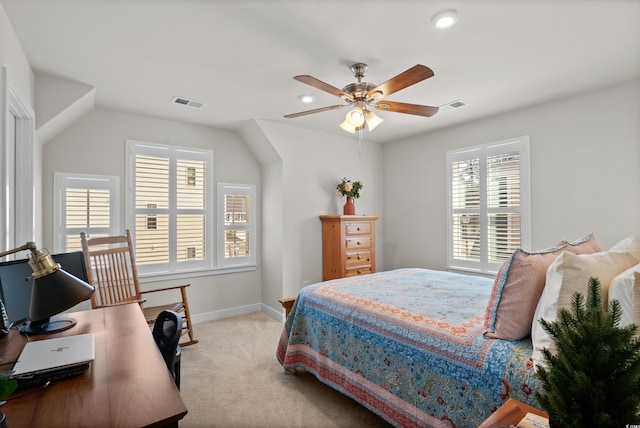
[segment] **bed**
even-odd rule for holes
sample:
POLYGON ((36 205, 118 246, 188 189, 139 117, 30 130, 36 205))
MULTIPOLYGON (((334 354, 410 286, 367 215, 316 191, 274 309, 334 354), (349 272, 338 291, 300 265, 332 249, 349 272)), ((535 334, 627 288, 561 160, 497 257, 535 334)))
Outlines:
POLYGON ((533 394, 539 387, 531 360, 532 346, 530 337, 520 340, 504 340, 485 337, 484 319, 494 280, 489 278, 423 269, 399 269, 391 271, 329 281, 308 286, 302 289, 287 319, 278 344, 277 357, 285 370, 292 372, 300 368, 312 373, 321 381, 357 401, 395 426, 408 427, 476 427, 510 397, 540 408, 533 394))

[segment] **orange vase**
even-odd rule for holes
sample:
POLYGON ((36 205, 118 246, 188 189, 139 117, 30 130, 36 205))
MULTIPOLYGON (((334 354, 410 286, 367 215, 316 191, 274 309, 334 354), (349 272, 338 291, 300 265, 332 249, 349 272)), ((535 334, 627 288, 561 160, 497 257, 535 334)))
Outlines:
POLYGON ((353 197, 347 197, 347 200, 344 206, 343 211, 344 215, 355 215, 355 206, 353 201, 353 197))

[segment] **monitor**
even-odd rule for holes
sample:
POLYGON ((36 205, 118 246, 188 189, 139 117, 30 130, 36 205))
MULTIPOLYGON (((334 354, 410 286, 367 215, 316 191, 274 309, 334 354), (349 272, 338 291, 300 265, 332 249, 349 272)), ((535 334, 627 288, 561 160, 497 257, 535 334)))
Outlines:
POLYGON ((61 265, 61 268, 68 273, 88 283, 88 277, 85 262, 84 253, 80 250, 75 252, 61 253, 52 255, 53 260, 61 265))
POLYGON ((28 259, 18 260, 0 263, 0 284, 2 292, 2 296, 9 323, 14 324, 27 320, 29 312, 32 284, 33 279, 31 277, 33 271, 31 267, 28 263, 28 259))
MULTIPOLYGON (((0 263, 0 289, 9 322, 16 324, 28 320, 31 297, 33 271, 28 262, 28 258, 19 260, 4 262, 0 263)), ((88 283, 88 279, 84 257, 82 250, 81 251, 56 254, 51 256, 54 261, 60 264, 62 269, 82 280, 88 283)))

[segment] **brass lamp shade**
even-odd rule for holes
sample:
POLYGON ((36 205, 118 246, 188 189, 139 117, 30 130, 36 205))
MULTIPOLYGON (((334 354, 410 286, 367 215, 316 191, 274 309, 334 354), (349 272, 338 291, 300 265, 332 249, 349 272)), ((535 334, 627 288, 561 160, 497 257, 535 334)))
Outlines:
POLYGON ((54 316, 89 298, 94 291, 94 287, 61 269, 60 264, 55 263, 50 255, 37 250, 35 242, 29 242, 23 246, 0 253, 0 257, 23 250, 31 251, 29 263, 34 272, 29 314, 30 322, 25 324, 20 330, 23 334, 42 334, 65 330, 74 326, 77 322, 70 318, 55 318, 54 316))

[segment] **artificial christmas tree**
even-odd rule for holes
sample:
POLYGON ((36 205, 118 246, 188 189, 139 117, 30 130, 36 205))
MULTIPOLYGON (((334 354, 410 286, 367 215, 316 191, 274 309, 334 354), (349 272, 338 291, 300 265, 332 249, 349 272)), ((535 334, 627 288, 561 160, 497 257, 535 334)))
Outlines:
POLYGON ((635 336, 638 326, 619 327, 621 309, 618 300, 610 302, 608 311, 603 309, 599 279, 591 277, 588 284, 586 304, 583 296, 579 292, 573 296, 571 310, 561 309, 555 322, 540 321, 543 327, 551 336, 556 349, 554 354, 547 349, 543 351, 546 367, 537 366, 536 373, 542 383, 542 391, 536 394, 539 403, 548 414, 552 427, 622 427, 640 423, 640 342, 635 336))

